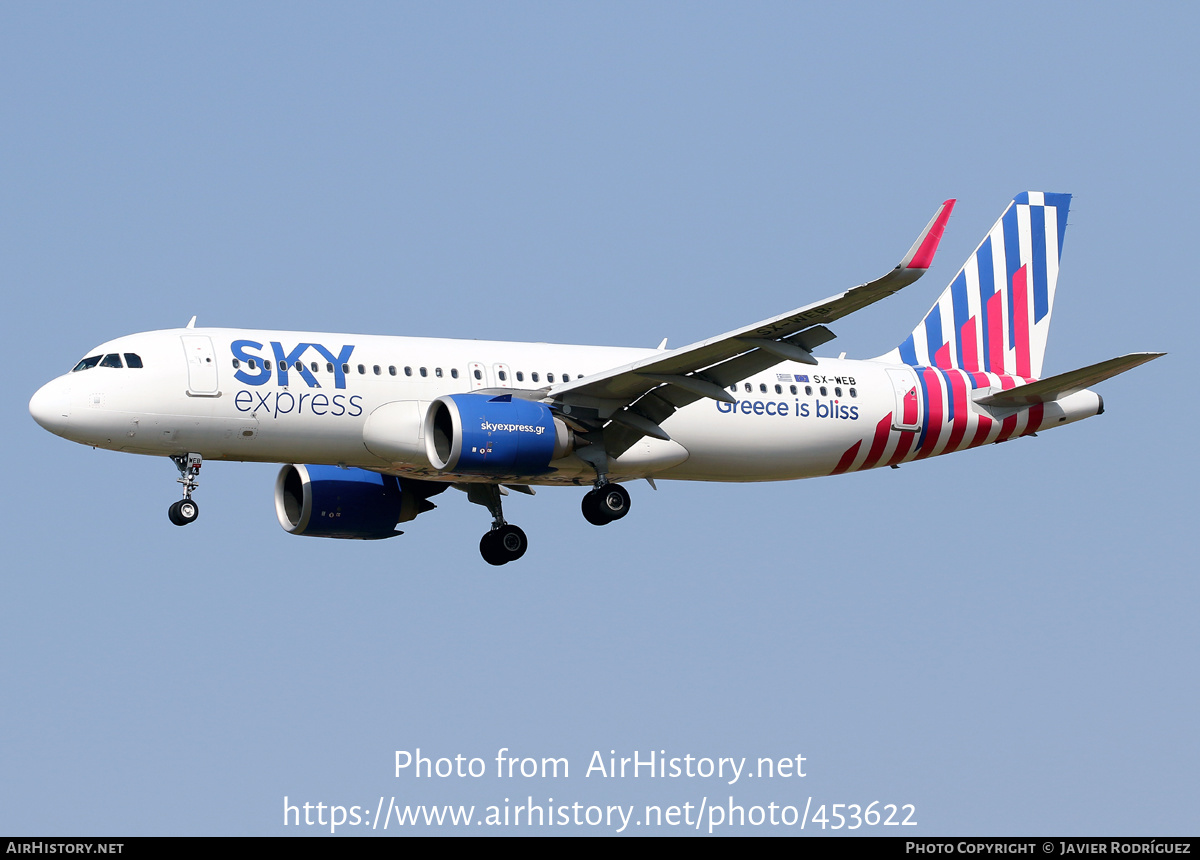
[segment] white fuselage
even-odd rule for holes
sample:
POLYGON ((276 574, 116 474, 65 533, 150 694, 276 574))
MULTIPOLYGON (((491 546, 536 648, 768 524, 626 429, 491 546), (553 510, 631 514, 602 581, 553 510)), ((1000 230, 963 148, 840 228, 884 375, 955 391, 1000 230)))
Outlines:
MULTIPOLYGON (((383 423, 381 407, 411 402, 413 416, 439 396, 488 389, 537 390, 597 373, 656 354, 646 349, 299 332, 188 328, 129 335, 98 346, 88 357, 136 356, 142 367, 98 365, 72 371, 46 384, 30 402, 31 413, 49 430, 83 444, 146 455, 201 454, 204 459, 342 465, 430 480, 495 480, 434 470, 420 457, 397 456, 395 448, 419 450, 420 421, 383 423)), ((820 358, 816 366, 785 362, 728 388, 737 404, 703 398, 679 410, 662 424, 670 441, 646 437, 609 464, 613 479, 654 478, 719 481, 770 481, 826 475, 849 468, 849 447, 904 434, 886 425, 898 413, 897 374, 920 375, 912 368, 879 362, 820 358)), ((521 481, 534 484, 591 484, 595 469, 571 454, 552 462, 553 471, 521 481)), ((1096 413, 1094 400, 1082 398, 1075 408, 1057 408, 1053 423, 1064 423, 1096 413)), ((887 464, 889 457, 869 457, 865 446, 853 457, 855 469, 887 464)), ((965 404, 977 422, 992 415, 969 399, 965 404)), ((944 441, 927 456, 965 447, 944 441)), ((1040 429, 1024 422, 1009 435, 1040 429)))

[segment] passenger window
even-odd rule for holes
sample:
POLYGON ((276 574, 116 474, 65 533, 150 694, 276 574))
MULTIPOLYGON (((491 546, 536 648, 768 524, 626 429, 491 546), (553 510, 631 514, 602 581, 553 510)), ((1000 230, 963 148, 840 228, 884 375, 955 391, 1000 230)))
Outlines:
POLYGON ((857 396, 856 388, 852 387, 850 388, 849 389, 849 393, 850 397, 854 398, 858 397, 857 396))
POLYGON ((278 365, 279 371, 286 371, 287 365, 285 361, 279 359, 278 365))
POLYGON ((567 383, 570 379, 570 375, 568 374, 563 374, 562 377, 562 381, 567 383))
POLYGON ((406 377, 412 377, 413 373, 411 366, 405 366, 404 371, 406 377))
POLYGON ((456 368, 452 368, 451 370, 451 374, 452 378, 457 379, 458 377, 458 372, 456 368))
POLYGON ((344 374, 348 374, 350 371, 350 365, 347 363, 342 363, 342 370, 344 374))
POLYGON ((549 383, 554 383, 554 374, 552 373, 548 373, 546 378, 549 383))
POLYGON ((796 385, 791 385, 790 388, 790 393, 795 396, 798 392, 797 387, 796 385))
POLYGON ((393 377, 397 375, 397 370, 395 366, 389 366, 389 375, 393 376, 393 377))
POLYGON ((304 369, 303 363, 299 360, 295 360, 294 366, 297 371, 303 371, 304 369))
POLYGON ((539 372, 531 372, 531 381, 535 383, 539 382, 539 372))
POLYGON ((436 368, 435 369, 435 375, 438 379, 443 377, 443 373, 442 368, 438 367, 436 368))
POLYGON ((420 367, 419 372, 420 376, 424 378, 428 376, 427 367, 420 367))
POLYGON ((332 373, 334 372, 334 367, 332 363, 331 362, 327 362, 326 367, 327 372, 332 373))
POLYGON ((123 365, 118 354, 110 354, 104 356, 99 366, 111 368, 123 368, 123 365))
POLYGON ((516 371, 516 379, 519 383, 524 381, 524 375, 522 371, 516 371))
POLYGON ((240 368, 240 363, 238 359, 234 358, 232 362, 232 366, 236 369, 240 368))
POLYGON ((473 370, 473 375, 476 380, 482 380, 482 372, 478 369, 473 370))
POLYGON ((318 363, 314 361, 310 366, 313 373, 319 372, 319 367, 318 363))
POLYGON ((744 385, 745 392, 748 393, 752 392, 752 385, 748 382, 747 381, 744 385))
POLYGON ((827 386, 821 386, 819 390, 822 397, 828 396, 827 386))
POLYGON ((776 383, 775 388, 775 393, 778 394, 782 394, 782 386, 776 383))
POLYGON ((500 381, 507 381, 507 375, 504 370, 498 370, 498 376, 500 381))
POLYGON ((373 368, 373 373, 377 376, 381 375, 382 371, 380 365, 374 365, 373 368))
POLYGON ((362 363, 357 366, 358 373, 361 375, 365 375, 366 372, 365 367, 362 363))
POLYGON ((813 394, 813 390, 811 385, 806 385, 805 388, 805 393, 807 396, 811 396, 813 394))
POLYGON ((124 355, 126 366, 129 368, 139 369, 143 367, 142 360, 138 354, 126 353, 124 355))

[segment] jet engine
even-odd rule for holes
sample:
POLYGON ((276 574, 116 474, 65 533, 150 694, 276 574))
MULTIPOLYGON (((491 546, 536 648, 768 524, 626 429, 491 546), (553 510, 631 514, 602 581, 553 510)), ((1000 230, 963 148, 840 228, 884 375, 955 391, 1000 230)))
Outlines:
POLYGON ((394 527, 436 507, 427 498, 445 490, 448 485, 397 478, 361 469, 322 465, 284 465, 276 479, 275 500, 277 516, 282 527, 291 534, 333 538, 371 540, 388 538, 400 534, 394 527))
POLYGON ((514 398, 510 395, 457 394, 441 396, 432 402, 425 417, 424 434, 427 458, 436 469, 471 475, 540 475, 553 471, 549 463, 570 453, 574 445, 574 434, 545 404, 514 398))

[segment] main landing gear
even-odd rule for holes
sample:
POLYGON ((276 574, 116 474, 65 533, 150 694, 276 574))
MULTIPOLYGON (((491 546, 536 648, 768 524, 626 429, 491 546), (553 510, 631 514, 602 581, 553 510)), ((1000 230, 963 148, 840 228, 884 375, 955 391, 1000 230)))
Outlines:
POLYGON ((528 548, 528 540, 523 530, 514 525, 506 523, 503 516, 500 489, 496 484, 470 484, 467 489, 469 501, 486 506, 494 519, 491 530, 483 535, 479 544, 480 552, 484 560, 491 565, 500 566, 523 557, 528 548))
POLYGON ((583 497, 581 508, 584 518, 593 525, 604 525, 622 518, 628 513, 631 501, 628 491, 619 484, 605 481, 600 483, 583 497))
POLYGON ((172 459, 180 473, 180 477, 176 481, 183 485, 183 498, 170 506, 168 513, 170 521, 177 526, 188 525, 197 519, 199 510, 198 505, 191 497, 192 493, 198 486, 197 476, 202 465, 202 458, 200 454, 190 453, 186 455, 172 455, 172 459))
POLYGON ((514 525, 508 524, 497 526, 482 536, 479 546, 482 557, 491 565, 499 566, 518 559, 523 556, 528 547, 528 540, 523 530, 514 525))

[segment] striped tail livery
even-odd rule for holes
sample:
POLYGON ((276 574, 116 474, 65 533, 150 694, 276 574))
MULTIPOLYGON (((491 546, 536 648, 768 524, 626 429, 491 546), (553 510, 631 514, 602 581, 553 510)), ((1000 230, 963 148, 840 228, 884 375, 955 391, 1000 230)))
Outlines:
POLYGON ((895 395, 895 409, 879 421, 873 432, 844 450, 831 475, 899 463, 1002 441, 1103 412, 1103 400, 1086 388, 1158 357, 1162 353, 1133 353, 1046 379, 1041 376, 1071 198, 1069 194, 1030 191, 1016 196, 913 332, 894 350, 876 359, 887 364, 895 395))
POLYGON ((1017 195, 919 325, 900 346, 882 358, 886 361, 921 366, 1010 375, 1027 379, 1040 377, 1051 316, 1071 197, 1067 194, 1028 192, 1017 195))

